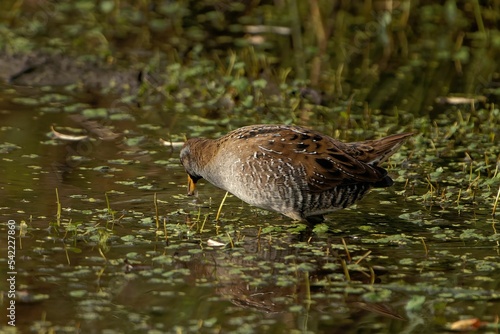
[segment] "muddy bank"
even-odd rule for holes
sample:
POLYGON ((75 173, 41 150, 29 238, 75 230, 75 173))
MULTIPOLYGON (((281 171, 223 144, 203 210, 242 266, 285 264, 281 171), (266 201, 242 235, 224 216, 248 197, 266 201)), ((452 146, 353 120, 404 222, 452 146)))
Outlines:
POLYGON ((135 69, 129 69, 120 64, 107 64, 97 60, 90 61, 59 54, 36 53, 26 54, 13 54, 0 53, 0 81, 7 84, 22 86, 62 86, 75 85, 78 89, 87 90, 107 91, 118 92, 136 92, 144 78, 143 71, 135 69))

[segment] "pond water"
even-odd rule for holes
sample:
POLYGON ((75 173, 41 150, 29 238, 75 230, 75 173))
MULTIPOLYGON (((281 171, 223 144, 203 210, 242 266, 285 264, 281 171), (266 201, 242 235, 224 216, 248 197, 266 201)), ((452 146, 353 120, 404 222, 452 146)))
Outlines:
MULTIPOLYGON (((316 103, 316 90, 303 87, 303 82, 274 77, 267 84, 252 78, 246 53, 228 55, 226 69, 200 58, 182 66, 176 63, 158 66, 142 89, 129 84, 130 91, 86 89, 75 82, 34 84, 13 80, 0 83, 0 195, 2 199, 0 233, 1 304, 6 316, 0 325, 1 333, 386 333, 442 333, 455 326, 460 330, 480 328, 481 333, 498 333, 500 309, 500 276, 498 220, 500 185, 500 116, 494 84, 499 81, 497 49, 492 42, 483 66, 462 76, 453 71, 462 60, 457 56, 437 73, 437 63, 422 64, 416 59, 390 63, 393 55, 378 55, 398 69, 387 66, 364 82, 357 76, 342 81, 343 93, 316 103), (187 197, 187 177, 179 162, 179 149, 186 136, 217 137, 242 125, 258 123, 295 123, 308 126, 347 142, 379 137, 391 133, 409 131, 416 133, 386 164, 395 186, 373 191, 356 206, 328 215, 325 223, 312 227, 297 223, 281 215, 254 208, 229 195, 224 203, 225 192, 201 180, 196 197, 187 197), (492 68, 488 81, 472 80, 472 73, 482 73, 492 68), (464 94, 434 100, 444 89, 464 94), (158 83, 151 79, 160 74, 164 75, 158 83), (15 299, 10 295, 15 278, 15 299), (8 309, 15 300, 15 315, 8 309), (15 242, 15 256, 8 252, 15 242)), ((473 42, 469 52, 476 63, 487 47, 473 42)), ((346 64, 350 73, 359 74, 362 52, 346 64)), ((106 79, 131 81, 129 72, 106 73, 106 79)), ((425 25, 414 43, 424 43, 433 30, 425 25)), ((422 6, 419 15, 429 20, 429 8, 422 6)), ((276 64, 273 70, 282 74, 288 71, 276 64)), ((472 10, 465 7, 463 14, 468 18, 472 10)), ((61 61, 60 56, 46 62, 61 61)))

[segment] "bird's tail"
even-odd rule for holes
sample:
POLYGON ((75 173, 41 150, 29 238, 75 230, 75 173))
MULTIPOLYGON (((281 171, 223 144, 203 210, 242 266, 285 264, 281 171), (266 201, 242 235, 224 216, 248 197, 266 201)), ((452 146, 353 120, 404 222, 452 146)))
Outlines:
POLYGON ((376 166, 384 162, 400 148, 406 139, 415 133, 402 133, 392 135, 379 139, 348 143, 348 153, 365 163, 376 166))

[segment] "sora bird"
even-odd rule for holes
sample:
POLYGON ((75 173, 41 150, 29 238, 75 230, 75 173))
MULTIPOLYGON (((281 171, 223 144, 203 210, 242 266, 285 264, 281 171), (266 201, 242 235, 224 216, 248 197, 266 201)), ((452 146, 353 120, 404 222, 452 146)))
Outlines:
POLYGON ((359 200, 372 188, 389 187, 394 182, 379 165, 390 157, 412 133, 401 133, 379 139, 360 142, 344 143, 315 131, 300 126, 282 125, 252 125, 237 129, 217 139, 195 138, 187 140, 180 152, 180 160, 188 175, 188 195, 193 195, 197 181, 203 178, 214 185, 231 193, 250 205, 277 212, 296 220, 314 223, 323 221, 323 214, 347 207, 359 200))

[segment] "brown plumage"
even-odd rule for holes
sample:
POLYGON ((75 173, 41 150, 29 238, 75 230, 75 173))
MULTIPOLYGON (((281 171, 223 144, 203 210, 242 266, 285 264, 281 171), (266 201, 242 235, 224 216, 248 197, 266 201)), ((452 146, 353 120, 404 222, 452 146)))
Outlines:
POLYGON ((189 184, 188 194, 193 195, 197 180, 203 178, 218 187, 228 191, 247 203, 262 208, 279 212, 293 219, 314 222, 323 220, 322 215, 351 205, 363 197, 372 187, 387 187, 392 185, 393 181, 379 164, 387 160, 403 143, 412 133, 395 134, 381 139, 360 142, 344 143, 315 131, 298 126, 278 125, 252 125, 235 130, 218 139, 192 138, 185 143, 180 154, 182 164, 188 174, 189 184))

